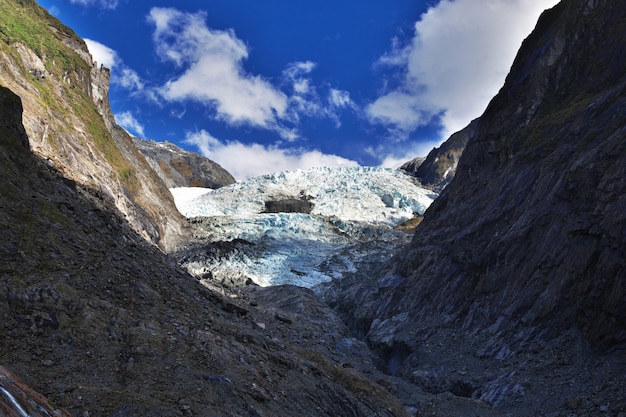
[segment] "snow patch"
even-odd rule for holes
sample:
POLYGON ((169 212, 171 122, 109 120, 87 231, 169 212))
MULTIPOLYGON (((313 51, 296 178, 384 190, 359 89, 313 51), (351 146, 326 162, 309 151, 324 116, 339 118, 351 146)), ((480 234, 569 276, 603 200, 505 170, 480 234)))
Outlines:
POLYGON ((190 204, 190 202, 203 195, 213 191, 212 189, 199 187, 180 187, 176 188, 170 188, 170 192, 171 192, 174 198, 177 209, 182 213, 185 208, 190 204))

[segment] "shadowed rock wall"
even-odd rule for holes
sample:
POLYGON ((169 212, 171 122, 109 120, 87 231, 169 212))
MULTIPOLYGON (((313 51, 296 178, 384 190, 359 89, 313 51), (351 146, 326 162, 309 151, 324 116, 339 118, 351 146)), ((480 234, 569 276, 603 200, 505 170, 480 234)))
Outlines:
POLYGON ((379 353, 387 369, 435 392, 462 392, 497 406, 518 416, 562 408, 566 400, 549 400, 542 391, 553 390, 579 407, 592 414, 600 412, 594 404, 601 401, 611 402, 618 413, 625 401, 623 390, 624 359, 617 353, 626 345, 626 94, 626 9, 614 1, 565 0, 542 15, 533 33, 523 43, 504 86, 480 118, 460 160, 455 178, 427 211, 410 246, 397 255, 392 262, 375 271, 364 271, 358 278, 342 282, 330 298, 351 324, 379 353), (589 393, 597 383, 605 387, 602 394, 589 393), (551 377, 541 372, 549 368, 551 377))

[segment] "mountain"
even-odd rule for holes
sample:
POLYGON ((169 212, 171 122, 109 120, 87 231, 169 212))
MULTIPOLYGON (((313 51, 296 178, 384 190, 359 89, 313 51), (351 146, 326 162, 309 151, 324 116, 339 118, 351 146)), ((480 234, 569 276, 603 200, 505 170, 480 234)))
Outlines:
POLYGON ((0 83, 20 96, 24 108, 23 121, 31 149, 68 178, 88 187, 95 188, 112 201, 128 220, 132 227, 149 241, 164 248, 175 246, 179 236, 184 233, 184 220, 177 212, 171 195, 134 145, 129 135, 115 123, 108 100, 109 70, 94 63, 83 40, 31 0, 18 1, 2 0, 0 4, 0 83))
POLYGON ((26 403, 22 408, 46 415, 37 404, 44 402, 55 415, 64 415, 59 406, 76 416, 165 416, 298 415, 302 416, 407 415, 400 403, 379 385, 369 380, 357 369, 368 369, 370 374, 384 382, 385 378, 374 366, 367 346, 353 338, 340 320, 308 290, 292 287, 250 288, 245 292, 231 292, 227 297, 206 288, 136 232, 115 205, 100 189, 90 188, 68 178, 46 160, 31 153, 23 121, 21 99, 6 88, 0 86, 0 317, 0 362, 23 382, 0 376, 0 410, 7 415, 23 415, 7 395, 26 403))
POLYGON ((349 168, 330 168, 326 167, 275 173, 254 178, 215 190, 191 188, 172 188, 177 206, 182 213, 190 218, 195 240, 179 247, 173 254, 187 269, 208 285, 227 283, 234 285, 253 283, 265 286, 270 285, 289 284, 310 287, 342 275, 344 270, 350 270, 352 256, 379 258, 379 253, 408 242, 409 234, 395 229, 398 225, 422 215, 438 194, 418 186, 414 178, 400 171, 388 169, 367 167, 349 168))
POLYGON ((387 364, 389 371, 435 394, 448 392, 482 401, 510 415, 619 415, 625 411, 626 276, 626 9, 614 1, 565 0, 542 15, 533 33, 524 41, 504 85, 478 121, 459 162, 455 177, 427 211, 410 245, 381 268, 365 269, 351 278, 336 282, 326 298, 387 364))
POLYGON ((461 156, 469 140, 475 135, 478 125, 478 118, 469 124, 466 128, 454 134, 441 145, 430 152, 426 158, 418 157, 402 165, 401 169, 418 178, 424 186, 433 188, 435 191, 439 192, 448 185, 454 176, 461 156))
POLYGON ((236 183, 234 177, 218 164, 196 153, 186 151, 168 142, 157 142, 133 137, 134 144, 145 157, 152 168, 165 183, 168 188, 183 187, 201 187, 213 189, 236 183))
MULTIPOLYGON (((281 173, 262 180, 277 186, 233 199, 238 184, 212 191, 183 190, 184 204, 222 210, 185 220, 175 208, 173 196, 124 131, 115 124, 107 101, 108 71, 92 63, 82 40, 30 0, 0 0, 0 318, 0 411, 24 416, 10 397, 29 403, 26 412, 120 417, 142 415, 449 416, 620 415, 626 412, 625 302, 626 174, 626 9, 610 0, 566 0, 544 14, 521 48, 505 84, 476 124, 458 163, 456 175, 425 213, 410 242, 390 226, 421 211, 391 179, 401 173, 380 170, 385 185, 379 195, 358 181, 376 177, 354 172, 324 187, 319 175, 333 181, 342 177, 312 170, 307 188, 301 188, 302 174, 281 173), (193 277, 177 264, 177 252, 227 261, 249 258, 280 242, 289 256, 305 230, 313 238, 296 253, 298 259, 328 255, 318 270, 334 279, 309 289, 286 285, 264 287, 233 282, 212 283, 214 269, 193 277), (319 225, 330 242, 348 245, 325 254, 321 251, 319 225), (218 219, 237 217, 240 235, 229 235, 218 219), (335 194, 351 197, 348 211, 338 197, 323 201, 344 185, 354 187, 335 194), (368 222, 340 216, 335 210, 370 215, 368 222), (358 208, 359 199, 381 204, 358 208)), ((293 276, 301 278, 304 268, 287 264, 293 276)), ((258 191, 263 183, 250 181, 258 191)))

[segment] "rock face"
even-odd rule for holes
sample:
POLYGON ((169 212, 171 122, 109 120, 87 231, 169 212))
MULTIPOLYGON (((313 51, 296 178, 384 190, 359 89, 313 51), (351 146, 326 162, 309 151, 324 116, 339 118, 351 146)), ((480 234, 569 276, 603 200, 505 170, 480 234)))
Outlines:
POLYGON ((233 176, 218 164, 196 153, 186 151, 168 142, 157 142, 134 138, 134 142, 138 149, 143 154, 150 165, 165 183, 168 188, 181 187, 201 187, 214 189, 235 183, 233 176))
POLYGON ((151 242, 165 248, 174 246, 184 227, 184 222, 175 207, 170 193, 133 144, 128 134, 115 123, 108 101, 109 70, 94 63, 83 40, 37 5, 34 0, 22 1, 7 0, 0 3, 0 14, 2 18, 2 30, 0 34, 0 83, 20 95, 24 109, 23 120, 31 149, 54 166, 66 177, 91 188, 96 188, 112 199, 134 229, 151 242))
POLYGON ((423 185, 427 187, 432 187, 435 191, 440 192, 447 186, 455 175, 458 163, 468 141, 475 135, 478 125, 478 119, 475 119, 464 129, 454 134, 439 147, 432 150, 425 159, 420 157, 414 159, 401 166, 401 169, 418 178, 423 185))
MULTIPOLYGON (((245 415, 352 416, 356 415, 407 416, 402 406, 385 389, 366 378, 353 367, 343 367, 344 354, 329 355, 343 339, 350 338, 346 327, 336 318, 331 325, 326 318, 334 313, 308 293, 268 289, 257 296, 253 292, 225 295, 206 289, 132 229, 106 194, 64 177, 61 172, 30 152, 22 123, 20 98, 0 86, 0 290, 0 357, 3 365, 33 389, 76 416, 222 416, 245 415), (307 319, 305 314, 293 309, 293 303, 269 307, 261 299, 296 300, 303 312, 316 311, 317 321, 307 319)), ((36 403, 39 397, 29 390, 19 402, 36 403)), ((360 355, 370 357, 366 344, 359 344, 360 355)), ((0 391, 0 408, 6 398, 0 391)), ((48 415, 65 415, 52 409, 48 415)))
POLYGON ((534 32, 523 43, 504 86, 480 118, 460 160, 455 178, 427 211, 410 245, 383 268, 344 281, 329 297, 344 316, 386 362, 389 372, 400 375, 431 392, 449 392, 482 400, 511 415, 624 413, 626 405, 624 349, 626 342, 626 75, 626 9, 612 1, 566 0, 543 14, 534 32))

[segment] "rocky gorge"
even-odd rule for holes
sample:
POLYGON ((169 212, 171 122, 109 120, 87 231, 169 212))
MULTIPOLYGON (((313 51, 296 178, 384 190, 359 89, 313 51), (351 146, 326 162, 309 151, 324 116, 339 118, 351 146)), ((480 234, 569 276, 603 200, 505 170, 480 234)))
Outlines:
MULTIPOLYGON (((626 98, 626 12, 618 2, 606 0, 565 0, 543 14, 534 32, 524 42, 502 89, 482 116, 415 168, 424 182, 444 190, 420 222, 411 241, 382 264, 362 258, 340 279, 311 290, 287 285, 270 287, 222 285, 218 290, 186 272, 172 254, 190 238, 194 225, 178 214, 166 180, 196 181, 193 159, 145 158, 125 131, 115 124, 108 102, 108 70, 93 63, 82 40, 31 0, 0 0, 0 315, 0 411, 6 415, 145 416, 536 416, 623 416, 626 412, 626 309, 626 98), (181 175, 165 175, 174 165, 181 175)), ((230 179, 220 170, 220 183, 230 179)), ((270 204, 268 213, 283 206, 270 204)))

